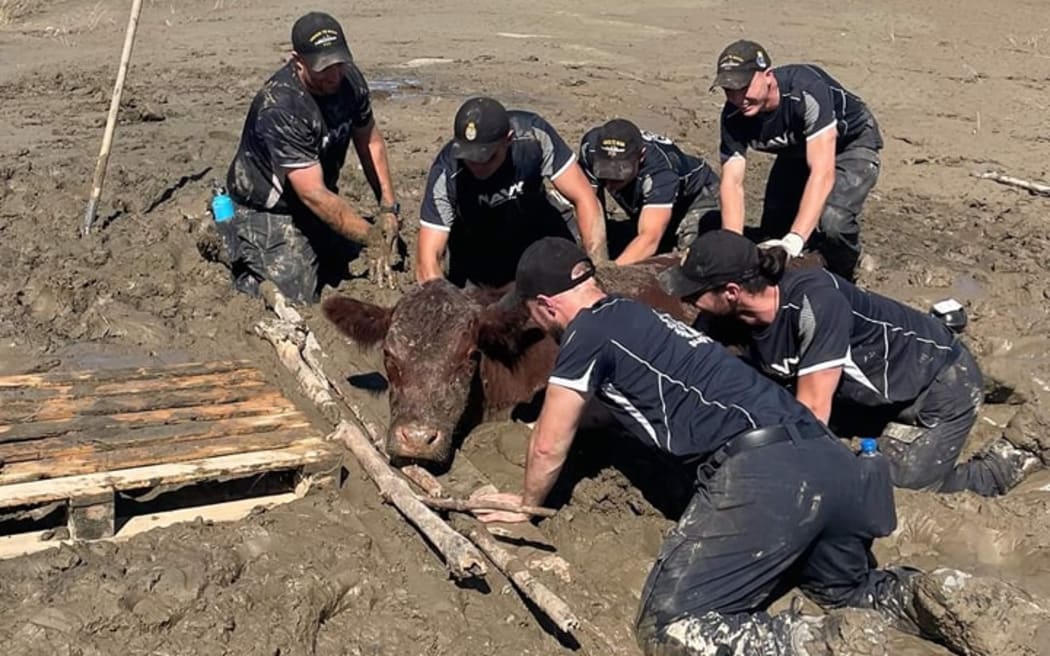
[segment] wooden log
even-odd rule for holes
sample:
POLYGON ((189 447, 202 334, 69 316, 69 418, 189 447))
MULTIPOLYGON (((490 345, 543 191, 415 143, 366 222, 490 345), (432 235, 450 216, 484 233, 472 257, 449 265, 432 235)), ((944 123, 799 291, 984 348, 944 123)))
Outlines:
POLYGON ((219 439, 214 439, 210 436, 179 436, 174 440, 154 444, 109 450, 99 450, 88 444, 78 452, 67 452, 49 458, 22 462, 9 462, 0 472, 0 485, 56 478, 154 465, 287 447, 303 439, 317 438, 308 425, 304 427, 238 435, 224 435, 219 439))
POLYGON ((334 424, 341 420, 341 413, 331 394, 327 380, 320 376, 304 361, 295 337, 295 326, 282 320, 262 320, 255 325, 254 331, 273 345, 282 364, 293 374, 302 392, 316 405, 323 416, 334 424))
POLYGON ((523 506, 515 504, 467 499, 419 497, 423 503, 432 508, 464 513, 470 513, 477 510, 507 511, 548 518, 554 516, 557 511, 550 508, 530 506, 523 506))
POLYGON ((983 173, 973 173, 974 177, 991 180, 1005 185, 1023 189, 1035 194, 1050 197, 1050 185, 1039 183, 994 172, 985 172, 983 173))
POLYGON ((547 616, 564 633, 570 633, 579 628, 580 622, 567 603, 533 576, 529 569, 509 551, 498 544, 487 530, 473 522, 457 522, 456 526, 479 548, 514 585, 517 589, 547 616))
MULTIPOLYGON (((429 496, 434 497, 438 497, 442 495, 443 487, 437 478, 421 467, 417 465, 408 465, 400 469, 401 473, 409 480, 414 483, 429 496)), ((370 439, 375 443, 375 439, 374 435, 369 435, 370 439)), ((366 429, 366 433, 371 432, 366 429)))
POLYGON ((337 427, 331 438, 345 444, 375 483, 384 499, 393 504, 404 517, 419 529, 442 555, 452 575, 458 579, 485 576, 486 570, 484 559, 473 544, 451 528, 419 500, 407 483, 395 473, 361 430, 344 420, 337 427))

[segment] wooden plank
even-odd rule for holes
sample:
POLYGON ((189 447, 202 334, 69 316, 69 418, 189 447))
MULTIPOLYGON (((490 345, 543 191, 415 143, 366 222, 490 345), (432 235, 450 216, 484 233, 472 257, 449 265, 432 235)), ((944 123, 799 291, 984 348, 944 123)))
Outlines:
POLYGON ((190 389, 165 390, 153 392, 137 392, 119 395, 76 397, 65 395, 43 400, 11 400, 0 406, 0 425, 69 419, 78 416, 92 416, 204 405, 220 404, 247 401, 261 393, 273 391, 272 387, 260 380, 249 380, 220 386, 190 389))
MULTIPOLYGON (((303 496, 295 492, 277 494, 171 510, 128 518, 119 529, 108 541, 120 542, 153 529, 165 527, 180 523, 195 521, 199 518, 211 522, 221 522, 238 521, 250 515, 258 507, 267 508, 291 502, 303 496)), ((59 547, 64 544, 71 544, 75 541, 71 539, 43 540, 46 531, 34 531, 6 536, 0 536, 0 559, 8 559, 59 547)))
POLYGON ((13 484, 0 487, 0 507, 31 505, 64 499, 71 499, 102 493, 110 489, 123 490, 184 483, 209 479, 240 476, 261 472, 291 469, 326 461, 334 463, 342 457, 342 449, 319 438, 302 441, 290 447, 176 463, 148 466, 47 480, 13 484))
POLYGON ((272 431, 282 429, 306 429, 311 425, 298 410, 274 414, 227 418, 209 421, 190 421, 172 424, 152 425, 115 432, 101 437, 75 436, 0 444, 0 459, 7 461, 7 468, 15 463, 52 458, 74 458, 100 451, 112 451, 131 447, 148 446, 189 440, 222 439, 230 436, 272 431))
POLYGON ((75 417, 67 419, 0 426, 0 443, 25 441, 60 436, 73 433, 101 436, 113 431, 151 424, 167 424, 252 415, 272 415, 295 411, 294 405, 277 390, 256 396, 247 401, 233 403, 184 408, 176 408, 124 413, 102 416, 75 417))
POLYGON ((313 439, 319 436, 309 425, 304 423, 303 427, 223 437, 219 439, 212 439, 208 436, 181 436, 181 440, 146 446, 136 446, 108 451, 87 451, 77 454, 66 454, 46 459, 7 464, 0 472, 0 485, 4 485, 129 468, 208 458, 218 456, 287 447, 305 439, 313 439))
POLYGON ((42 400, 54 398, 76 398, 84 396, 103 396, 177 389, 190 389, 204 387, 224 387, 241 382, 255 381, 266 382, 266 378, 259 369, 245 368, 209 374, 174 375, 151 379, 123 381, 71 381, 63 385, 57 384, 46 387, 0 387, 0 402, 42 400))
POLYGON ((221 373, 250 367, 251 363, 245 360, 199 363, 189 363, 151 367, 91 370, 70 372, 56 371, 37 374, 28 374, 5 376, 0 376, 0 388, 43 387, 54 385, 65 385, 79 381, 123 381, 151 379, 191 375, 221 373))
POLYGON ((104 493, 76 499, 70 505, 67 522, 70 534, 74 540, 97 539, 114 535, 116 525, 115 504, 115 496, 111 490, 104 493))

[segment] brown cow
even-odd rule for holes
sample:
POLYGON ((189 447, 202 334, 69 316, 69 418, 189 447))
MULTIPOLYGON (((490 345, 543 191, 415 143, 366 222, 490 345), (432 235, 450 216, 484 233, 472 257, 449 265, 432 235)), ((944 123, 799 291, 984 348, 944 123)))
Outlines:
MULTIPOLYGON (((343 296, 332 296, 322 304, 324 315, 357 344, 368 346, 382 342, 386 375, 389 382, 391 422, 385 446, 391 457, 443 464, 450 462, 454 434, 464 434, 481 422, 505 416, 517 405, 529 402, 544 388, 558 350, 557 344, 532 323, 522 303, 497 302, 501 295, 498 290, 460 289, 443 279, 426 283, 405 294, 392 309, 343 296)), ((632 266, 601 269, 597 277, 607 291, 636 298, 679 319, 692 322, 697 311, 660 291, 654 276, 668 262, 664 259, 632 266)))

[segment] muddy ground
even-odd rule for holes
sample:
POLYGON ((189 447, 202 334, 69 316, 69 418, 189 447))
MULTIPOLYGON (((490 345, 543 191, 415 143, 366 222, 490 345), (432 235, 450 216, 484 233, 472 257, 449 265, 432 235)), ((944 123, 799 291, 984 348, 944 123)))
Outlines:
MULTIPOLYGON (((949 294, 967 301, 972 322, 968 338, 984 367, 1010 382, 1031 402, 1050 403, 1048 220, 1050 201, 969 177, 973 170, 998 169, 1023 178, 1050 179, 1050 116, 1043 105, 1050 76, 1050 32, 1036 0, 938 2, 801 0, 777 7, 706 0, 657 0, 619 8, 596 0, 480 3, 463 0, 286 3, 273 0, 148 0, 145 7, 95 236, 77 237, 119 53, 127 2, 64 0, 30 3, 0 0, 0 297, 0 370, 10 372, 191 359, 248 357, 287 387, 269 347, 249 334, 262 306, 231 291, 225 269, 202 258, 195 243, 210 180, 224 177, 250 97, 286 54, 289 26, 301 11, 320 6, 342 19, 360 66, 375 86, 374 107, 388 142, 399 195, 411 221, 431 158, 449 134, 453 113, 464 97, 481 91, 544 114, 571 144, 590 126, 623 114, 710 157, 716 150, 719 95, 707 92, 714 56, 727 41, 746 36, 764 42, 776 62, 813 61, 824 65, 869 102, 887 137, 882 178, 866 208, 866 285, 923 306, 949 294)), ((441 564, 350 464, 349 485, 233 524, 189 525, 149 533, 125 543, 76 546, 0 563, 0 641, 8 654, 551 654, 565 647, 544 630, 497 575, 484 590, 449 582, 441 564)), ((550 574, 551 585, 583 601, 577 612, 604 627, 616 647, 582 646, 580 653, 636 653, 627 631, 644 577, 668 524, 659 490, 633 487, 604 445, 584 445, 566 492, 566 510, 540 527, 571 565, 571 584, 550 574)), ((884 562, 958 567, 1017 583, 1033 594, 1050 594, 1050 475, 1042 471, 1003 500, 901 493, 901 529, 877 548, 884 562)), ((482 426, 466 443, 465 454, 500 485, 512 490, 520 480, 525 429, 518 424, 482 426)), ((347 376, 376 371, 377 357, 350 349, 315 318, 326 348, 347 376)), ((1012 415, 1016 405, 989 407, 978 437, 986 440, 1012 415)), ((365 281, 349 281, 343 290, 391 303, 397 292, 375 293, 365 281)), ((943 654, 941 649, 900 637, 892 653, 943 654)), ((342 187, 354 199, 366 194, 360 174, 348 165, 342 187)), ((354 392, 376 422, 385 416, 381 395, 354 392)), ((750 175, 751 211, 757 210, 762 166, 750 175)))

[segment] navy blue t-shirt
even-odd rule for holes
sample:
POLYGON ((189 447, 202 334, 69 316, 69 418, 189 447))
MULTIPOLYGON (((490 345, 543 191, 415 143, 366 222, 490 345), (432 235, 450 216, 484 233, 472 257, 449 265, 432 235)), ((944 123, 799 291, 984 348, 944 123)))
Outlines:
MULTIPOLYGON (((439 153, 429 172, 421 208, 421 225, 426 228, 449 232, 450 269, 458 271, 475 283, 499 286, 513 280, 517 263, 525 249, 535 241, 546 236, 574 237, 565 216, 548 200, 544 180, 555 180, 576 161, 576 156, 549 123, 535 113, 511 110, 508 114, 513 135, 506 161, 494 174, 483 180, 476 179, 462 163, 452 155, 450 141, 439 153)), ((451 270, 449 278, 458 283, 455 276, 451 270)))
POLYGON ((569 388, 589 396, 595 395, 635 437, 650 446, 681 458, 709 454, 743 431, 781 424, 817 424, 817 419, 786 390, 750 367, 701 332, 637 301, 610 295, 582 312, 567 326, 549 384, 569 388))
POLYGON ((744 117, 737 107, 727 102, 722 110, 720 157, 723 163, 734 157, 745 157, 748 149, 803 158, 806 154, 806 145, 809 140, 828 130, 837 130, 837 152, 855 145, 878 150, 884 145, 874 119, 864 102, 845 88, 821 68, 811 65, 785 65, 772 69, 782 95, 777 110, 752 117, 744 117))
MULTIPOLYGON (((686 154, 671 140, 663 136, 642 131, 645 153, 636 177, 621 189, 608 192, 633 222, 637 223, 643 209, 647 207, 672 209, 672 224, 679 222, 705 188, 711 186, 717 188, 718 177, 702 158, 686 154)), ((604 204, 605 187, 593 172, 593 157, 598 145, 598 127, 586 132, 581 142, 579 162, 582 168, 604 204)))
POLYGON ((955 361, 958 351, 954 334, 935 317, 883 296, 860 289, 839 276, 822 269, 787 271, 780 282, 780 306, 772 324, 753 334, 751 348, 753 361, 772 377, 787 381, 815 372, 835 367, 843 367, 842 376, 835 399, 868 408, 911 402, 933 381, 941 369, 955 361))
POLYGON ((345 66, 345 76, 338 91, 329 96, 313 96, 303 85, 292 65, 288 64, 274 74, 254 98, 245 121, 238 150, 227 174, 227 187, 232 197, 243 206, 285 215, 302 204, 287 180, 288 171, 320 164, 327 189, 335 191, 354 130, 369 125, 373 119, 368 86, 359 69, 352 64, 345 66))

